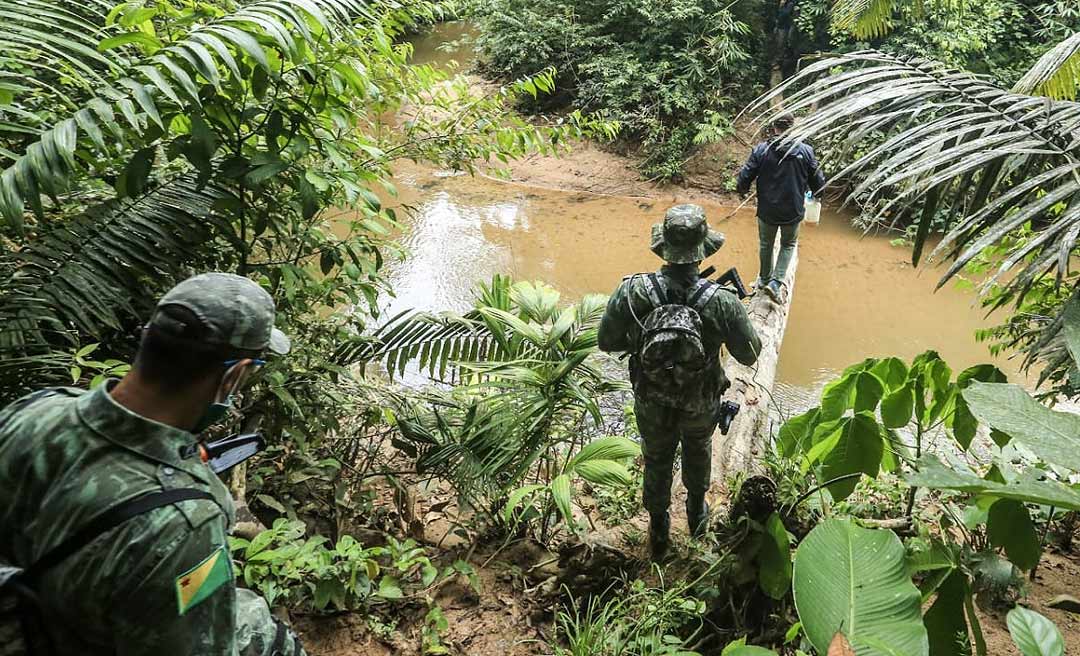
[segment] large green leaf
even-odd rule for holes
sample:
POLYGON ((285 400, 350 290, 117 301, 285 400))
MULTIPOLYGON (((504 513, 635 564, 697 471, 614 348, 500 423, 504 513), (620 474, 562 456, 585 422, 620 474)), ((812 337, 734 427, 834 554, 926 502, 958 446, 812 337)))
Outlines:
MULTIPOLYGON (((835 444, 823 459, 821 475, 824 480, 831 480, 838 477, 859 472, 875 477, 880 469, 884 447, 881 429, 870 412, 862 412, 852 417, 844 419, 838 428, 834 438, 835 444)), ((831 484, 828 489, 835 499, 844 499, 852 493, 858 481, 857 477, 831 484)))
POLYGON ((924 615, 924 624, 927 630, 929 639, 930 656, 970 656, 971 648, 967 624, 964 613, 965 598, 969 593, 967 577, 960 569, 951 569, 949 574, 940 585, 934 602, 924 615))
POLYGON ((606 487, 629 486, 633 484, 633 480, 627 469, 620 463, 610 460, 593 459, 578 463, 574 467, 574 471, 584 479, 592 484, 606 487))
POLYGON ((780 600, 786 596, 790 588, 792 572, 789 535, 779 515, 774 512, 767 519, 765 523, 765 531, 758 556, 759 572, 759 583, 763 591, 774 599, 780 600))
POLYGON ((813 431, 817 424, 818 408, 813 408, 807 412, 787 420, 781 427, 777 436, 777 449, 780 455, 790 458, 796 454, 808 448, 811 444, 811 438, 813 431))
POLYGON ((919 591, 912 583, 905 566, 905 550, 897 536, 890 531, 859 528, 849 520, 829 519, 816 526, 800 545, 796 553, 793 574, 793 587, 796 606, 808 639, 820 653, 826 653, 833 637, 839 630, 844 633, 859 656, 927 656, 929 651, 927 631, 922 622, 919 591))
POLYGON ((876 375, 870 371, 861 371, 855 379, 855 394, 853 408, 855 412, 872 411, 876 409, 886 391, 885 383, 876 375))
MULTIPOLYGON (((964 396, 961 394, 956 396, 954 409, 947 422, 952 429, 954 438, 963 449, 967 450, 976 434, 978 425, 977 419, 972 413, 964 396)), ((962 391, 975 382, 998 383, 1006 383, 1007 377, 997 367, 989 364, 983 364, 971 367, 960 373, 957 378, 957 388, 962 391)))
POLYGON ((910 422, 914 411, 914 384, 909 382, 889 392, 881 402, 881 415, 884 425, 888 428, 902 428, 910 422))
POLYGON ((1053 411, 1037 401, 1024 389, 1016 385, 974 382, 962 393, 974 415, 994 428, 1009 435, 1029 448, 1048 463, 1080 471, 1080 415, 1053 411))
POLYGON ((641 448, 639 444, 627 438, 618 436, 610 436, 595 440, 584 446, 570 461, 571 467, 590 460, 620 460, 635 457, 641 454, 641 448))
POLYGON ((838 379, 827 384, 823 390, 820 409, 820 421, 828 421, 842 417, 847 410, 851 408, 854 402, 858 372, 851 372, 844 375, 838 379))
POLYGON ((572 512, 572 488, 569 476, 565 474, 561 474, 553 479, 549 486, 552 498, 560 514, 568 524, 573 525, 574 523, 572 512))
POLYGON ((1011 610, 1007 615, 1007 624, 1012 638, 1014 642, 1024 656, 1064 656, 1065 650, 1064 640, 1060 632, 1054 623, 1037 612, 1018 606, 1011 610))
POLYGON ((947 467, 935 456, 927 455, 919 459, 915 464, 916 472, 906 476, 907 482, 914 486, 932 489, 947 489, 970 493, 1076 510, 1080 510, 1080 492, 1054 481, 1037 479, 1035 474, 1022 475, 1010 483, 1002 483, 981 478, 973 474, 961 472, 947 467))
POLYGON ((869 371, 875 374, 884 384, 887 391, 893 391, 903 386, 907 380, 908 372, 908 367, 903 361, 895 357, 890 357, 879 360, 869 371))
POLYGON ((992 546, 1004 549, 1007 556, 1012 563, 1022 570, 1030 570, 1038 564, 1041 554, 1041 543, 1029 512, 1022 502, 1011 499, 999 499, 989 509, 987 524, 988 537, 992 546))

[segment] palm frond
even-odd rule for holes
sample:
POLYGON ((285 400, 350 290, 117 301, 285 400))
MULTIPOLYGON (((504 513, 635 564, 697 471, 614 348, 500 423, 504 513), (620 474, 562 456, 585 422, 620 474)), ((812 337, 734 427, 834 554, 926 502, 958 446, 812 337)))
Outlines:
POLYGON ((831 22, 834 30, 850 33, 857 38, 862 40, 881 38, 889 33, 893 26, 893 16, 902 5, 912 5, 921 15, 929 5, 955 12, 960 12, 974 0, 834 0, 831 10, 831 22))
POLYGON ((837 0, 833 3, 831 18, 832 24, 836 30, 849 32, 861 39, 872 38, 882 36, 891 30, 891 20, 895 7, 895 0, 837 0))
POLYGON ((1042 56, 1013 87, 1012 91, 1016 93, 1041 95, 1060 100, 1076 100, 1080 80, 1080 31, 1058 44, 1042 56))
POLYGON ((6 359, 15 355, 47 351, 49 346, 64 342, 74 331, 100 340, 130 326, 134 319, 145 318, 148 307, 135 307, 133 299, 147 299, 145 289, 149 281, 171 280, 183 275, 183 264, 194 260, 201 245, 229 228, 216 220, 211 207, 230 193, 213 185, 199 188, 192 175, 172 180, 136 198, 109 201, 63 223, 47 228, 20 250, 5 255, 0 264, 7 277, 0 283, 0 351, 6 359))
MULTIPOLYGON (((127 74, 106 87, 106 94, 97 96, 41 134, 39 138, 0 175, 0 212, 15 229, 20 230, 25 203, 29 202, 41 218, 43 214, 38 197, 43 194, 56 197, 77 173, 88 169, 100 158, 121 156, 134 142, 141 145, 151 123, 164 131, 167 127, 160 118, 172 109, 201 105, 199 86, 206 84, 219 89, 223 80, 241 78, 237 62, 242 59, 272 75, 276 74, 271 65, 275 50, 291 57, 298 54, 299 42, 312 45, 325 34, 332 36, 360 16, 369 16, 364 0, 263 0, 244 5, 234 13, 194 27, 184 36, 148 56, 131 63, 127 74)), ((59 16, 44 12, 41 19, 58 30, 64 29, 59 16)), ((29 85, 31 75, 18 75, 6 82, 29 85)), ((66 3, 62 0, 34 0, 46 6, 63 7, 66 3)), ((1 26, 21 25, 0 15, 1 26)))
POLYGON ((1042 275, 1056 271, 1059 281, 1068 275, 1069 259, 1080 234, 1080 103, 1017 94, 1000 88, 981 77, 928 60, 898 57, 873 50, 832 57, 813 63, 787 83, 755 101, 752 110, 762 108, 764 120, 776 115, 777 109, 764 109, 772 97, 786 93, 785 111, 811 111, 785 138, 788 142, 816 138, 835 146, 834 158, 846 162, 869 135, 884 135, 884 140, 830 178, 831 187, 849 178, 859 179, 849 197, 878 204, 872 223, 894 226, 913 217, 917 227, 912 263, 919 264, 935 216, 946 215, 946 234, 931 256, 953 258, 938 284, 942 285, 991 245, 998 245, 1024 225, 1034 225, 1036 235, 1009 249, 983 291, 1000 282, 1005 290, 1001 302, 1021 298, 1042 275))
POLYGON ((22 0, 0 9, 0 90, 9 100, 0 109, 0 132, 36 133, 40 120, 34 112, 22 110, 20 100, 33 93, 38 107, 60 102, 73 112, 77 107, 76 102, 106 90, 115 92, 112 81, 121 76, 128 62, 119 51, 101 52, 97 49, 98 43, 107 36, 105 20, 112 4, 101 0, 93 0, 77 5, 49 0, 22 0), (32 74, 17 75, 19 69, 28 69, 32 74))
POLYGON ((419 370, 426 370, 431 377, 445 380, 449 371, 452 375, 459 361, 473 361, 499 358, 505 351, 477 310, 463 315, 447 313, 439 314, 408 310, 394 317, 370 336, 343 343, 334 354, 332 359, 338 366, 348 366, 360 363, 380 362, 391 378, 403 374, 409 362, 418 361, 419 370))

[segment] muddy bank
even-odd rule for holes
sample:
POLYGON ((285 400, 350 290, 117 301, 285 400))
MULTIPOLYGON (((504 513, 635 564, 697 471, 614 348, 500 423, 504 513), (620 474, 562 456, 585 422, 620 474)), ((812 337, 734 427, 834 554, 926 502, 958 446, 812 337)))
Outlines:
POLYGON ((550 190, 588 193, 609 196, 678 202, 708 202, 721 205, 739 206, 742 201, 733 193, 725 190, 721 179, 734 176, 739 166, 733 154, 739 144, 718 144, 704 149, 693 158, 685 184, 661 184, 643 179, 638 168, 639 160, 632 154, 622 155, 605 146, 589 142, 575 142, 571 151, 560 157, 536 155, 513 161, 508 165, 509 177, 489 170, 489 175, 501 181, 550 190))

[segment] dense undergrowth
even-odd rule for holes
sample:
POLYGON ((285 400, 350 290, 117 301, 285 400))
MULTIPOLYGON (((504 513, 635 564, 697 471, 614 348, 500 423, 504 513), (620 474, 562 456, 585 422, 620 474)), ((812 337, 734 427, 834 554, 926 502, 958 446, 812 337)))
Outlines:
MULTIPOLYGON (((239 578, 275 604, 316 617, 361 610, 370 634, 389 642, 409 617, 416 619, 415 652, 454 652, 440 595, 452 587, 485 596, 481 574, 509 544, 529 544, 558 555, 512 574, 541 624, 554 628, 538 651, 601 655, 825 653, 986 654, 977 608, 1009 607, 1009 628, 1023 654, 1062 655, 1061 635, 1046 618, 1015 603, 1051 542, 1070 550, 1080 495, 1071 485, 1080 467, 1080 420, 1037 401, 988 365, 955 372, 931 350, 908 363, 889 356, 856 364, 827 386, 817 408, 786 421, 770 439, 762 477, 737 476, 705 539, 680 543, 677 560, 657 569, 642 562, 644 533, 636 526, 641 460, 625 386, 595 346, 602 298, 567 301, 545 283, 496 279, 478 288, 475 308, 464 314, 379 315, 385 261, 403 255, 390 238, 400 219, 382 200, 394 196, 393 161, 404 158, 467 171, 477 162, 556 152, 575 137, 615 134, 644 149, 648 176, 676 178, 693 144, 725 136, 733 111, 803 53, 828 48, 928 55, 1012 83, 1055 39, 1069 42, 1078 14, 1062 3, 889 2, 885 20, 837 21, 837 5, 801 1, 795 14, 776 13, 773 3, 486 3, 478 12, 487 71, 513 81, 482 96, 464 80, 411 64, 403 35, 447 14, 447 4, 314 0, 90 3, 24 0, 47 18, 0 14, 0 211, 0 398, 6 401, 42 384, 96 385, 125 371, 140 323, 160 292, 192 272, 217 268, 250 276, 272 292, 297 349, 264 369, 225 430, 262 430, 271 447, 232 475, 233 488, 268 529, 231 542, 239 578), (443 535, 433 541, 415 510, 418 487, 434 491, 443 535), (566 105, 599 111, 526 122, 513 109, 566 105)), ((999 337, 1027 349, 1059 395, 1075 395, 1080 349, 1080 310, 1068 265, 1077 237, 1076 144, 1060 138, 1077 114, 1072 103, 982 86, 987 96, 1021 103, 994 122, 958 120, 979 111, 936 96, 904 96, 905 82, 878 96, 907 106, 860 103, 873 54, 862 53, 811 71, 789 90, 808 132, 827 141, 844 119, 860 128, 834 144, 882 194, 905 199, 916 251, 936 228, 958 226, 972 280, 1000 261, 1025 266, 1026 286, 990 288, 990 300, 1022 304, 999 337), (1007 140, 1022 130, 1045 148, 1007 140), (896 162, 917 163, 914 174, 895 176, 896 162), (830 98, 840 80, 852 93, 830 98), (1051 114, 1029 117, 1036 104, 1051 114)), ((1027 94, 1067 89, 1068 56, 1027 90, 1027 94)), ((957 84, 975 84, 964 72, 904 61, 902 65, 957 84)))
MULTIPOLYGON (((486 74, 508 80, 549 68, 555 71, 559 92, 525 107, 542 110, 571 106, 602 113, 621 122, 623 143, 639 151, 643 176, 651 179, 679 181, 684 175, 689 156, 698 146, 731 137, 735 116, 745 103, 822 52, 840 53, 874 49, 897 55, 927 58, 989 76, 1003 86, 1012 86, 1042 54, 1080 27, 1080 16, 1071 3, 1028 0, 993 0, 986 2, 848 3, 819 0, 712 2, 632 2, 613 0, 585 5, 560 0, 475 2, 472 14, 479 27, 480 70, 486 74), (851 5, 859 20, 845 20, 844 4, 851 5)), ((824 159, 832 171, 843 169, 843 161, 824 159)))

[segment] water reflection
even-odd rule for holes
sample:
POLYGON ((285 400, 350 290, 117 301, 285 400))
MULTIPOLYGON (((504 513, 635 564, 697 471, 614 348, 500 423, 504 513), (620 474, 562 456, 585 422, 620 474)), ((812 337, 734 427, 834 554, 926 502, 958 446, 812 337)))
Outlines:
MULTIPOLYGON (((609 293, 626 274, 654 270, 661 263, 648 249, 649 230, 667 206, 681 200, 652 201, 538 189, 469 176, 447 176, 412 165, 401 168, 401 204, 413 206, 403 242, 409 254, 405 260, 391 265, 389 273, 397 298, 387 300, 391 314, 408 307, 460 311, 470 308, 473 288, 496 273, 508 273, 519 279, 541 279, 558 288, 569 301, 591 292, 609 293)), ((971 294, 949 286, 933 294, 939 270, 914 271, 909 261, 910 251, 879 237, 865 237, 850 227, 845 217, 826 212, 821 225, 803 227, 795 298, 781 355, 777 379, 779 394, 798 406, 841 369, 866 357, 894 355, 909 359, 926 349, 936 349, 957 370, 979 362, 993 361, 985 346, 974 341, 974 331, 987 325, 971 294)), ((734 264, 748 281, 756 275, 756 224, 751 212, 742 212, 716 226, 727 234, 728 244, 709 261, 721 270, 734 264)), ((731 214, 731 208, 705 203, 707 213, 713 221, 731 214)), ((996 363, 1012 375, 1016 368, 998 358, 996 363)))

